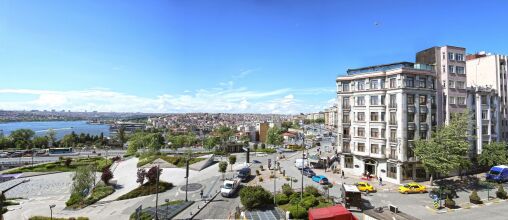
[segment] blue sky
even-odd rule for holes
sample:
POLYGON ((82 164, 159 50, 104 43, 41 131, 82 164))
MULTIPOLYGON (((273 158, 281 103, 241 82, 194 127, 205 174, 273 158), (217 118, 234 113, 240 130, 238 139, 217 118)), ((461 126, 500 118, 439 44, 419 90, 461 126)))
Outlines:
POLYGON ((25 1, 0 0, 0 109, 28 110, 33 109, 69 109, 74 111, 169 112, 237 112, 292 113, 317 111, 333 104, 335 97, 335 78, 350 68, 400 61, 413 61, 416 51, 439 45, 453 45, 466 47, 468 52, 485 51, 507 55, 508 50, 505 12, 508 2, 499 0, 482 3, 475 1, 340 1, 325 0, 315 1, 218 0, 210 1, 181 0, 169 1, 63 1, 58 0, 44 1, 29 0, 25 1))

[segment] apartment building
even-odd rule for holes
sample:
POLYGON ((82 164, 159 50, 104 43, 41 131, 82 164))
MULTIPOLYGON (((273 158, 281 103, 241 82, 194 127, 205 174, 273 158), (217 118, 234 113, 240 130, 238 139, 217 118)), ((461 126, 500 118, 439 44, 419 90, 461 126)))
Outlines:
POLYGON ((436 98, 436 73, 430 65, 401 62, 348 70, 346 76, 339 76, 336 80, 337 91, 338 147, 337 151, 341 158, 341 167, 358 175, 368 173, 379 176, 390 182, 399 183, 405 180, 425 179, 429 177, 413 155, 413 142, 417 139, 426 139, 430 136, 432 128, 437 125, 437 109, 441 107, 436 98))
POLYGON ((467 99, 468 107, 472 119, 469 123, 469 135, 471 146, 469 153, 470 158, 474 158, 482 152, 483 145, 493 142, 500 141, 500 100, 496 90, 489 87, 468 87, 467 99))
POLYGON ((467 102, 466 104, 467 90, 466 85, 467 81, 466 72, 466 49, 462 47, 450 46, 440 46, 436 47, 432 47, 419 52, 416 55, 416 63, 426 64, 434 67, 436 74, 436 88, 439 92, 436 96, 437 103, 439 103, 437 111, 437 121, 439 125, 449 123, 451 114, 456 113, 462 113, 466 110, 467 102))
POLYGON ((332 107, 325 109, 324 114, 324 123, 326 128, 329 129, 335 129, 337 124, 337 108, 336 106, 332 106, 332 107))
POLYGON ((478 86, 489 87, 496 90, 499 96, 500 106, 500 129, 499 138, 503 141, 508 141, 508 87, 507 70, 508 56, 504 55, 500 55, 488 54, 484 52, 473 54, 467 56, 466 66, 467 80, 468 86, 478 86))

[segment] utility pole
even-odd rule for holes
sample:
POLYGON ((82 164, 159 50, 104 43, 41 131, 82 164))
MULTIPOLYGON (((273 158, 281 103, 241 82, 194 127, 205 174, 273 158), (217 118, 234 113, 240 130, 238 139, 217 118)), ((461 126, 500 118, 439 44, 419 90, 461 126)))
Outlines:
POLYGON ((185 200, 187 203, 188 199, 188 187, 189 171, 189 158, 187 158, 186 163, 186 177, 185 175, 186 180, 185 195, 185 200))
POLYGON ((276 205, 276 175, 277 169, 275 168, 277 168, 276 164, 277 164, 276 160, 277 158, 277 154, 275 154, 274 161, 274 179, 273 177, 274 181, 274 193, 273 191, 274 199, 274 205, 276 205))
POLYGON ((155 218, 156 220, 160 219, 158 217, 158 195, 159 187, 158 189, 159 178, 159 174, 160 168, 159 170, 159 165, 157 165, 157 170, 156 187, 156 199, 155 203, 156 201, 155 208, 155 218))

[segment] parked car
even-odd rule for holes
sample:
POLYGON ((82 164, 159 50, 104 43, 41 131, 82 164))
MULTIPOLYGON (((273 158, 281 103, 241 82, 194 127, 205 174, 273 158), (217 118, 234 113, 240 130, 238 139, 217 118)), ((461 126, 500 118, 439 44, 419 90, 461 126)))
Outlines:
POLYGON ((243 168, 239 170, 238 169, 238 173, 237 175, 239 179, 243 182, 245 182, 250 179, 251 175, 251 168, 247 167, 245 167, 243 168))
POLYGON ((304 168, 302 171, 304 176, 306 176, 310 178, 311 178, 316 175, 314 171, 309 168, 304 168))
POLYGON ((308 167, 309 163, 308 160, 304 159, 296 159, 295 162, 295 166, 297 169, 301 169, 300 170, 305 168, 308 167))
POLYGON ((399 187, 399 192, 402 193, 408 194, 409 193, 423 193, 427 192, 426 187, 417 183, 409 183, 399 187))
POLYGON ((374 192, 376 191, 374 187, 368 183, 366 182, 358 182, 355 184, 359 191, 366 192, 366 191, 370 192, 374 192))
POLYGON ((493 166, 486 175, 486 180, 489 181, 494 181, 500 183, 500 182, 504 182, 508 180, 508 166, 504 165, 501 165, 497 166, 493 166))
POLYGON ((258 160, 253 160, 253 163, 258 164, 262 163, 258 160))
POLYGON ((439 199, 442 200, 446 199, 448 197, 453 198, 451 199, 458 198, 458 196, 455 190, 451 188, 448 188, 444 187, 442 188, 441 189, 441 193, 439 192, 440 190, 438 189, 432 189, 429 193, 429 197, 435 200, 439 199))
POLYGON ((318 175, 320 176, 313 176, 312 179, 313 181, 318 183, 324 185, 329 183, 328 179, 324 176, 322 175, 318 175))

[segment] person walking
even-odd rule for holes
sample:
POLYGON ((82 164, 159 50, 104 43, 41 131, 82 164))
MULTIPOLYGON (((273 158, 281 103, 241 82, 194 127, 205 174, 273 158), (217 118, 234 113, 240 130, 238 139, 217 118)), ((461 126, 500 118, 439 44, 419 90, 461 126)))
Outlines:
POLYGON ((379 183, 381 187, 382 185, 382 177, 379 177, 379 183))
POLYGON ((343 170, 342 170, 341 174, 341 178, 344 179, 345 174, 343 170))

